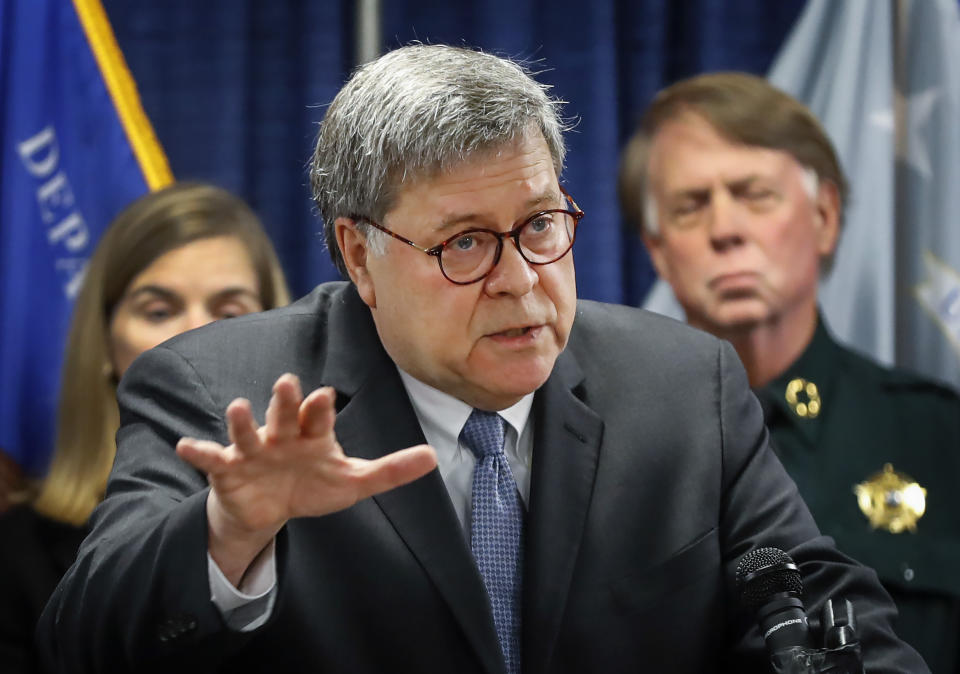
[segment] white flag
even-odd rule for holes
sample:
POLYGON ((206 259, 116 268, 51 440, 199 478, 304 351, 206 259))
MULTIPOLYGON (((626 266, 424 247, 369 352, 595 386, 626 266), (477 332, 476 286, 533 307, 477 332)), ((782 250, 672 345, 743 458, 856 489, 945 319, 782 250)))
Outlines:
POLYGON ((811 0, 771 69, 769 80, 807 104, 822 121, 836 146, 853 189, 834 269, 821 289, 821 303, 830 326, 842 341, 883 361, 903 366, 960 386, 960 202, 960 10, 955 0, 811 0))
MULTIPOLYGON (((852 188, 833 271, 821 286, 820 303, 830 327, 841 341, 886 363, 899 365, 960 387, 960 10, 955 0, 810 0, 770 70, 769 80, 808 105, 824 125, 836 147, 852 188)), ((645 307, 676 317, 683 315, 669 287, 660 280, 647 296, 645 307)))

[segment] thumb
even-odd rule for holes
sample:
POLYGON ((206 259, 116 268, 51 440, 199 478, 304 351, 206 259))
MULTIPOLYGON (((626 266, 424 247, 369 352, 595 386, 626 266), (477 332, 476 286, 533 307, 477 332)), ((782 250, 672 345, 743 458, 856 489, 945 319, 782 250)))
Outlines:
POLYGON ((363 462, 358 465, 358 500, 407 484, 425 475, 437 466, 436 451, 430 445, 419 445, 394 452, 378 459, 366 461, 359 459, 353 461, 363 462))

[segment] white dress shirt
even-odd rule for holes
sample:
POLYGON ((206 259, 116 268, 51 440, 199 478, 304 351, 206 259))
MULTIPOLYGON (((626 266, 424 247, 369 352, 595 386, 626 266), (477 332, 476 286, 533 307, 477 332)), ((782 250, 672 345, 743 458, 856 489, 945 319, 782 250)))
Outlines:
MULTIPOLYGON (((459 434, 473 410, 469 405, 416 379, 398 368, 402 382, 411 401, 426 440, 436 450, 439 470, 465 535, 469 539, 473 468, 476 462, 473 453, 459 442, 459 434)), ((230 583, 208 553, 208 574, 211 599, 229 626, 237 631, 250 631, 265 623, 272 612, 276 597, 276 568, 275 547, 273 541, 249 567, 238 589, 230 583)), ((533 432, 530 416, 534 394, 530 393, 513 406, 497 412, 507 421, 504 450, 524 505, 528 502, 533 442, 533 432)))
MULTIPOLYGON (((474 408, 465 403, 418 380, 403 371, 398 370, 428 444, 436 450, 439 470, 464 532, 469 534, 473 471, 476 460, 469 448, 459 442, 459 436, 474 408)), ((524 505, 528 501, 533 442, 533 428, 529 422, 533 399, 532 392, 512 406, 498 412, 507 423, 504 450, 524 505)))

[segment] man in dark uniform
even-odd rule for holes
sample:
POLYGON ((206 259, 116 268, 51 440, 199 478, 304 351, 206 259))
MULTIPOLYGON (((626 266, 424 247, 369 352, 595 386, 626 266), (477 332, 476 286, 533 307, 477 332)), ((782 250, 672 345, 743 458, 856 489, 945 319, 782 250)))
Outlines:
POLYGON ((746 368, 752 387, 761 400, 777 454, 797 484, 823 532, 834 537, 841 549, 874 568, 899 606, 898 633, 920 651, 934 672, 960 672, 960 512, 954 492, 960 483, 960 400, 953 392, 905 372, 884 368, 835 342, 816 305, 819 277, 829 269, 842 224, 842 209, 849 191, 835 152, 822 127, 806 107, 758 77, 719 72, 676 83, 657 96, 623 155, 620 179, 621 200, 626 214, 639 226, 659 275, 670 283, 691 324, 732 342, 746 368))

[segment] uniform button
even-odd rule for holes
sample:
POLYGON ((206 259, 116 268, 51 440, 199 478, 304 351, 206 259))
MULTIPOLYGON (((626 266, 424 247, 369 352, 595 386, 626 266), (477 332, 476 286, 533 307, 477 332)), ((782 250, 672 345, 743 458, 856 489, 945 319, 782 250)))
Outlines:
POLYGON ((909 567, 905 567, 903 572, 903 576, 906 582, 910 582, 914 579, 915 573, 913 569, 909 567))

